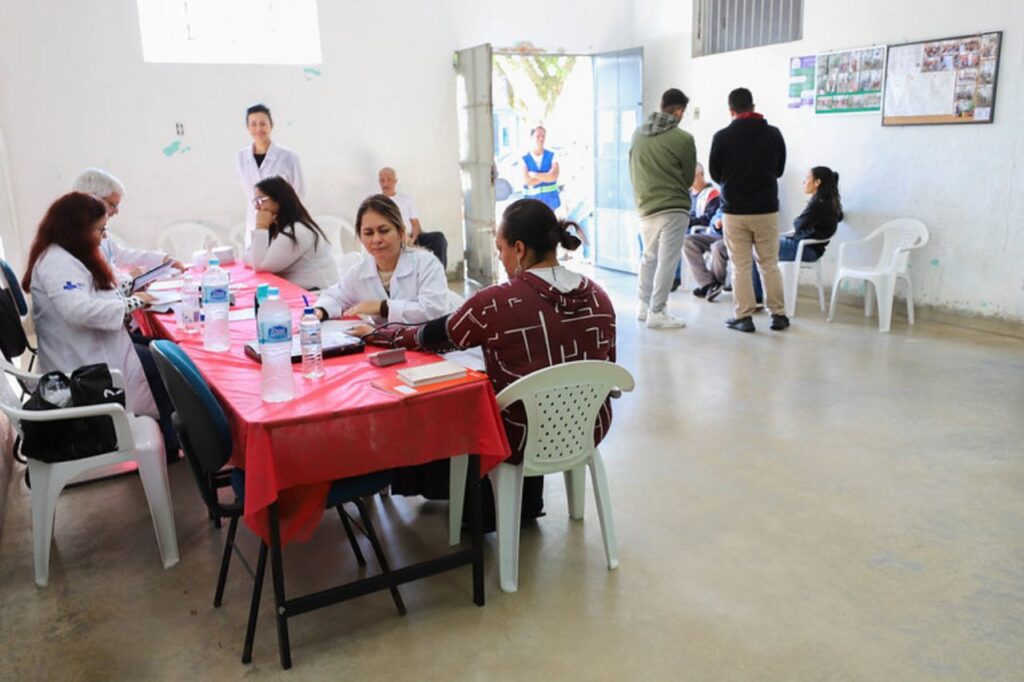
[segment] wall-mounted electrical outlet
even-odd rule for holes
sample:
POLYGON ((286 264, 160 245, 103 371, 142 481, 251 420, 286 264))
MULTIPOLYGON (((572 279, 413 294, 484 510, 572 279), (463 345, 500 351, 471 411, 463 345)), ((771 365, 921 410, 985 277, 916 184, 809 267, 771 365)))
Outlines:
POLYGON ((184 124, 182 123, 176 123, 175 125, 176 135, 181 136, 185 135, 184 134, 184 124))

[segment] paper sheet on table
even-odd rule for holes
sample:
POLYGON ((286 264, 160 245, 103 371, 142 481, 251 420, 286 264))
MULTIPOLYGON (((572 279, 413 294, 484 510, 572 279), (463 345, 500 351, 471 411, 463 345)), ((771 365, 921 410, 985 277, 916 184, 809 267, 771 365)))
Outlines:
POLYGON ((229 321, 234 321, 255 320, 255 307, 248 307, 250 308, 235 309, 229 310, 228 317, 229 321))
POLYGON ((180 291, 157 291, 155 292, 149 292, 153 297, 153 301, 149 305, 154 308, 165 308, 173 304, 181 301, 181 295, 180 291))
POLYGON ((153 282, 149 285, 148 290, 151 293, 163 291, 169 291, 181 289, 183 285, 183 279, 166 279, 153 282))
POLYGON ((470 348, 470 349, 455 351, 443 354, 444 359, 452 361, 472 370, 485 371, 485 367, 484 358, 480 347, 470 348))

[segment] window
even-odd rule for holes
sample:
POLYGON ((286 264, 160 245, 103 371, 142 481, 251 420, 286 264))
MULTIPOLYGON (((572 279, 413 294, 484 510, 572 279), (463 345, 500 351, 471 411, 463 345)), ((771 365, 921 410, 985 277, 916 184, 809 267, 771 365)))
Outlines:
POLYGON ((159 63, 258 64, 318 64, 322 60, 316 0, 137 0, 144 61, 159 63))
POLYGON ((696 0, 694 4, 693 57, 702 56, 772 44, 793 41, 802 38, 802 16, 803 0, 696 0))

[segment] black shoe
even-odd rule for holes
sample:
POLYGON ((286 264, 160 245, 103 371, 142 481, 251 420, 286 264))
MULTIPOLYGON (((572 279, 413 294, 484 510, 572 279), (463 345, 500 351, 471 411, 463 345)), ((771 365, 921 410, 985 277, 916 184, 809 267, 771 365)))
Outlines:
POLYGON ((714 281, 706 287, 706 292, 705 296, 708 302, 713 302, 722 291, 722 284, 716 281, 714 281))
POLYGON ((731 283, 727 282, 723 285, 723 291, 728 292, 732 292, 733 289, 731 283))
POLYGON ((671 287, 670 292, 674 292, 678 290, 681 285, 681 279, 673 279, 673 283, 671 287))
POLYGON ((731 318, 727 320, 725 324, 730 328, 738 331, 747 332, 755 332, 755 327, 751 317, 747 316, 742 318, 731 318))
POLYGON ((790 319, 785 315, 773 315, 771 317, 771 330, 780 331, 784 330, 790 326, 790 319))
POLYGON ((708 286, 698 287, 693 289, 692 292, 693 296, 700 298, 704 298, 707 294, 708 286))

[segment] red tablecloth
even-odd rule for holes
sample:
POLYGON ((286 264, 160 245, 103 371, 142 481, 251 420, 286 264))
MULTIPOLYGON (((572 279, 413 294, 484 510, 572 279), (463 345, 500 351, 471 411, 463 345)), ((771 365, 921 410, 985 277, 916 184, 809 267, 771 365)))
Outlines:
MULTIPOLYGON (((315 382, 302 378, 299 365, 295 365, 296 399, 283 404, 264 403, 260 397, 260 365, 244 355, 243 344, 256 338, 255 320, 231 322, 231 351, 220 353, 203 350, 200 335, 187 335, 177 329, 173 314, 148 314, 140 320, 144 332, 179 343, 199 368, 226 410, 234 438, 232 463, 246 470, 245 522, 265 540, 269 540, 267 506, 278 501, 282 543, 308 539, 320 520, 330 480, 472 453, 481 455, 481 472, 487 472, 511 454, 490 382, 482 381, 411 397, 398 397, 371 386, 369 382, 391 375, 396 369, 370 366, 363 353, 325 360, 326 377, 315 382)), ((301 313, 303 289, 267 273, 256 273, 243 266, 229 267, 232 283, 244 285, 233 289, 238 308, 251 307, 257 281, 277 286, 291 307, 296 324, 301 313)), ((437 360, 432 354, 411 352, 406 367, 437 360)))

